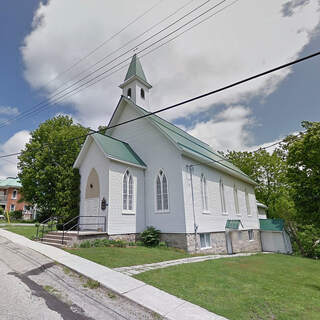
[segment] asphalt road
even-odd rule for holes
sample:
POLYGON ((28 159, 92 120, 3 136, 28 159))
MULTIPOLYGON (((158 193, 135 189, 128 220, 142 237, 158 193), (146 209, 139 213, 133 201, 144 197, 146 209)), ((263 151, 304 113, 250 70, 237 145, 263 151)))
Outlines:
POLYGON ((29 249, 15 244, 0 236, 0 320, 58 320, 62 319, 69 320, 105 320, 109 319, 124 320, 142 320, 161 319, 159 316, 106 289, 100 287, 93 289, 88 280, 40 254, 29 249))

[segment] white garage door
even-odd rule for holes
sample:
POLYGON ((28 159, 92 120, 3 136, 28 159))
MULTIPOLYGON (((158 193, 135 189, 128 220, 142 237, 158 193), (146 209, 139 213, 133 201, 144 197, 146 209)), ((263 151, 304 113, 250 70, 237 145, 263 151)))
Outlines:
POLYGON ((282 232, 281 232, 261 231, 261 237, 262 247, 263 251, 270 252, 274 252, 287 253, 286 247, 284 241, 282 232))

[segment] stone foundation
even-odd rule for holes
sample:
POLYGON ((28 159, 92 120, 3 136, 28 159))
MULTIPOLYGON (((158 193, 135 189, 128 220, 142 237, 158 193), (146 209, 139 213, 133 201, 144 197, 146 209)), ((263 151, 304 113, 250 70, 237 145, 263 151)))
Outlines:
POLYGON ((260 234, 259 230, 253 230, 253 234, 254 236, 253 240, 249 240, 249 237, 248 230, 244 230, 238 231, 239 230, 235 231, 231 232, 232 245, 233 253, 248 252, 257 252, 262 251, 261 249, 261 245, 260 234))
MULTIPOLYGON (((190 253, 219 254, 227 254, 226 232, 210 232, 210 248, 200 248, 200 234, 197 234, 197 237, 192 233, 185 234, 181 233, 162 233, 160 240, 166 242, 168 246, 178 248, 186 251, 190 253)), ((230 235, 232 242, 232 249, 233 253, 250 252, 257 252, 261 251, 261 243, 259 230, 253 230, 254 240, 249 240, 248 230, 230 230, 230 235)), ((130 234, 124 234, 110 235, 106 234, 96 235, 81 235, 72 237, 71 246, 76 243, 79 244, 84 241, 88 240, 92 240, 105 238, 113 240, 122 240, 128 242, 134 242, 139 240, 139 234, 134 233, 130 234)))

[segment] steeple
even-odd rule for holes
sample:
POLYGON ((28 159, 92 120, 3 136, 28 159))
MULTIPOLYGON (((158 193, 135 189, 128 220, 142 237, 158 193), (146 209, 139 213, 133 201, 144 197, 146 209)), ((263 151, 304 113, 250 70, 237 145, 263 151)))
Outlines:
POLYGON ((131 62, 124 81, 119 87, 123 90, 123 95, 129 98, 136 104, 144 108, 149 108, 149 91, 152 87, 148 82, 139 59, 135 53, 132 58, 131 62))

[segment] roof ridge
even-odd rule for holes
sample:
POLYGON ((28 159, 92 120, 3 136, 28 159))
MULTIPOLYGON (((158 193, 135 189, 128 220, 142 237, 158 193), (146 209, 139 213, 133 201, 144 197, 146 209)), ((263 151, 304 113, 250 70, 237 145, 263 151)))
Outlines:
MULTIPOLYGON (((173 126, 179 130, 183 132, 188 136, 202 143, 207 146, 209 147, 207 148, 205 148, 205 147, 201 145, 199 146, 214 154, 220 158, 221 159, 227 162, 232 163, 231 161, 221 155, 217 152, 214 151, 210 145, 195 137, 190 134, 184 130, 180 128, 174 124, 166 120, 155 114, 151 114, 153 115, 169 124, 173 126)), ((140 108, 146 112, 148 113, 152 113, 142 107, 132 102, 133 103, 139 108, 140 108)), ((171 128, 164 126, 168 129, 172 131, 173 131, 171 128)), ((174 132, 175 133, 181 136, 182 136, 181 134, 174 132)), ((187 138, 187 137, 183 137, 186 138, 191 141, 192 140, 187 138)), ((158 122, 160 125, 164 125, 162 124, 161 124, 158 122)))

